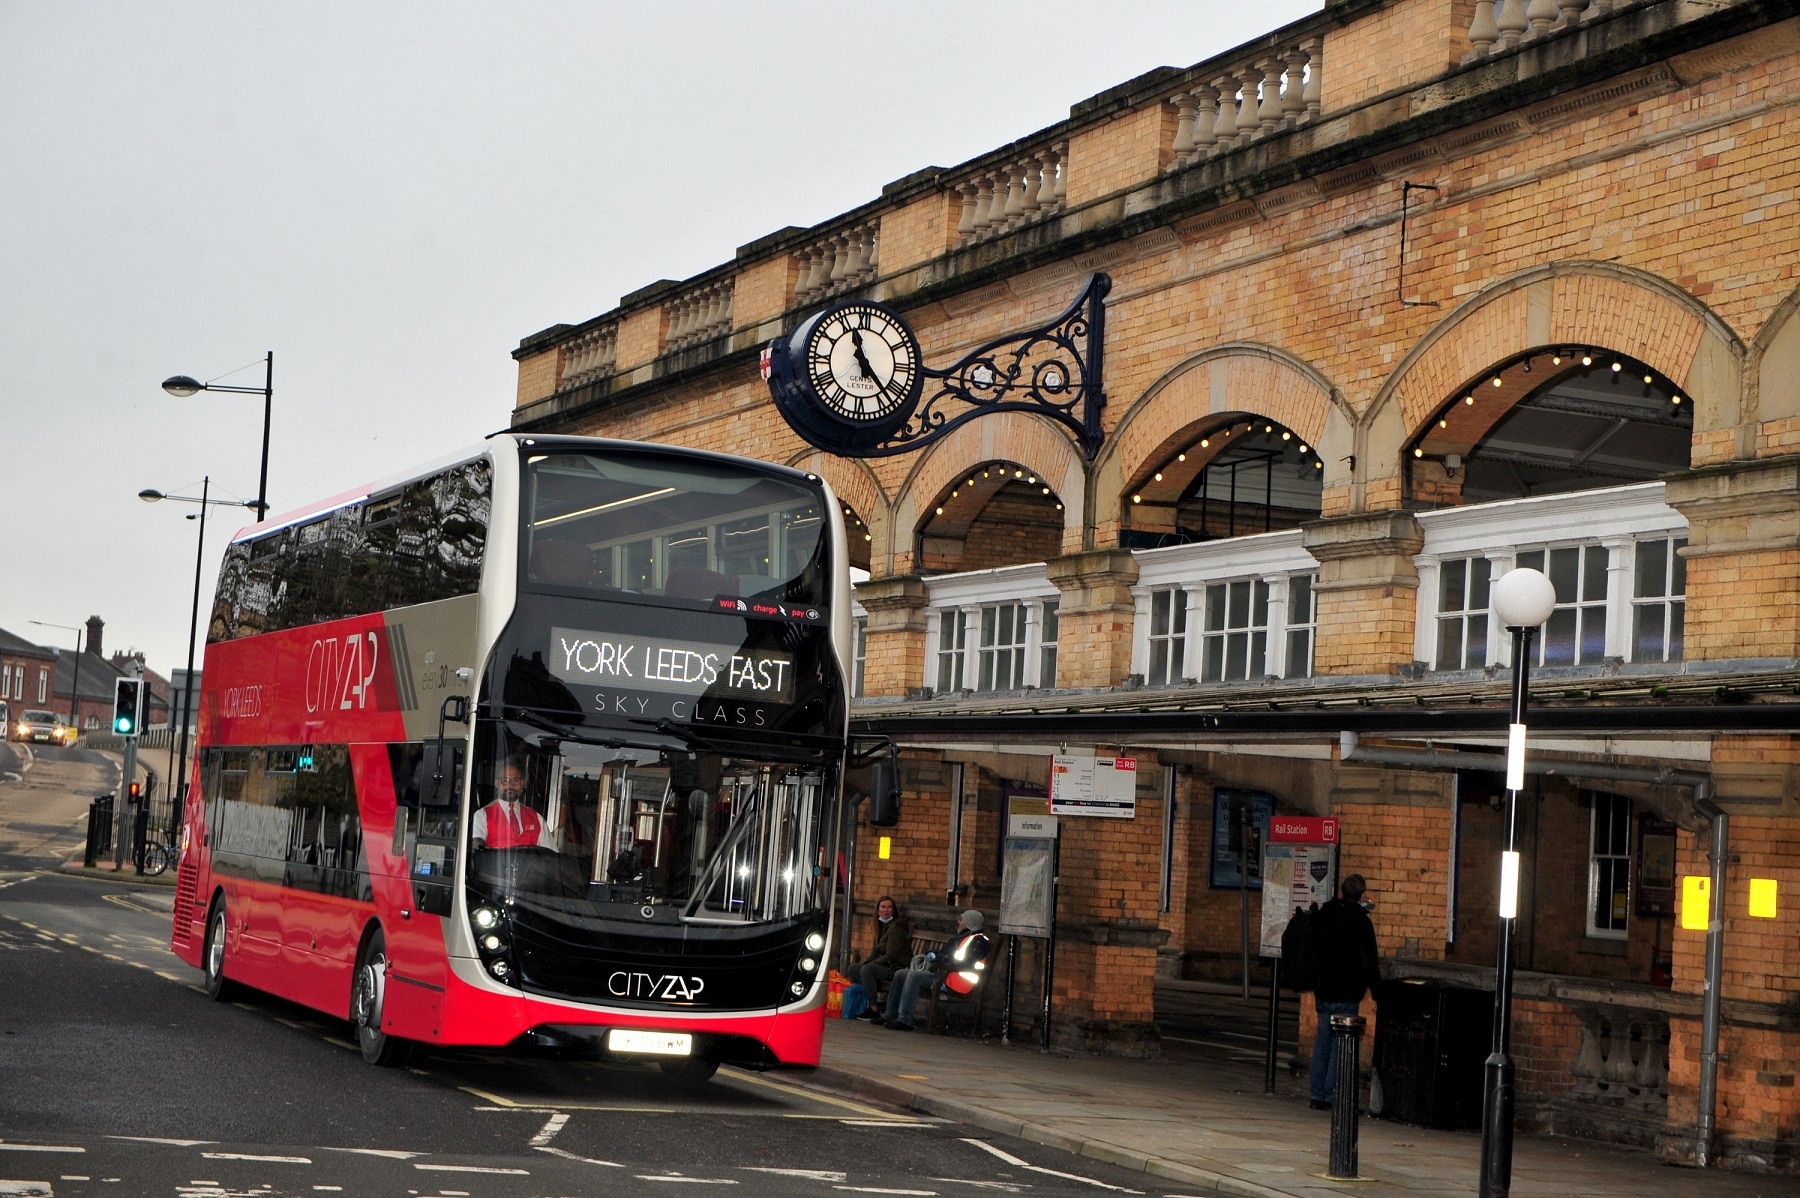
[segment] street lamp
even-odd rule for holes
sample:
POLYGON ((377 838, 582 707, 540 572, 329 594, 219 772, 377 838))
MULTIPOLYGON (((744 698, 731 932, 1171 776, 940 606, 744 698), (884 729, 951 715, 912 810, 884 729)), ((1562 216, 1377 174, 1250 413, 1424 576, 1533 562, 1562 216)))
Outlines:
POLYGON ((83 651, 83 629, 77 627, 32 620, 30 624, 76 632, 77 636, 71 692, 71 712, 70 725, 75 731, 76 742, 80 743, 81 735, 79 719, 79 693, 78 689, 81 659, 83 651))
POLYGON ((140 490, 137 497, 150 504, 166 499, 200 505, 192 606, 190 614, 186 672, 183 684, 179 741, 179 749, 174 749, 169 768, 171 780, 180 778, 179 785, 172 784, 172 826, 179 826, 183 814, 187 776, 188 727, 191 722, 194 657, 202 577, 206 509, 210 506, 257 508, 261 501, 214 501, 209 498, 210 476, 203 478, 202 495, 198 497, 172 495, 153 489, 140 490))
POLYGON ((268 351, 265 361, 265 386, 261 388, 235 386, 201 382, 189 376, 181 375, 173 376, 163 381, 162 388, 170 395, 183 398, 191 396, 200 391, 262 395, 265 401, 260 474, 258 497, 254 504, 245 504, 256 508, 259 523, 267 518, 267 478, 272 408, 272 387, 273 353, 268 351))
POLYGON ((1486 1061, 1479 1187, 1480 1198, 1505 1198, 1510 1193, 1515 1113, 1514 1067, 1509 1053, 1513 977, 1512 950, 1518 906, 1520 859, 1515 847, 1518 798, 1524 784, 1529 655, 1535 631, 1548 619, 1557 604, 1554 585, 1539 571, 1523 568, 1506 572, 1492 587, 1492 606, 1501 623, 1511 632, 1514 678, 1506 766, 1506 795, 1498 906, 1499 918, 1492 1051, 1486 1061))

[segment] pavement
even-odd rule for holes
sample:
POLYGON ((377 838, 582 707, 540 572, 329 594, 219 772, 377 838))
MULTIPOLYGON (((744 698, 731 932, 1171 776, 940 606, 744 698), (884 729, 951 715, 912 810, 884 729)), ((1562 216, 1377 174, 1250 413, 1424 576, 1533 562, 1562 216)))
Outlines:
MULTIPOLYGON (((954 1120, 1147 1173, 1146 1184, 1166 1193, 1171 1183, 1240 1198, 1314 1198, 1351 1193, 1423 1196, 1476 1194, 1480 1146, 1479 1133, 1438 1131, 1367 1118, 1359 1122, 1359 1181, 1328 1180, 1330 1113, 1311 1110, 1303 1097, 1264 1096, 1261 1067, 1171 1054, 1155 1061, 1045 1054, 1032 1046, 888 1030, 865 1022, 828 1019, 824 1057, 814 1082, 926 1114, 954 1120)), ((1513 1195, 1583 1195, 1598 1198, 1756 1198, 1800 1192, 1793 1177, 1703 1171, 1666 1165, 1647 1153, 1550 1136, 1520 1135, 1514 1144, 1513 1195)))

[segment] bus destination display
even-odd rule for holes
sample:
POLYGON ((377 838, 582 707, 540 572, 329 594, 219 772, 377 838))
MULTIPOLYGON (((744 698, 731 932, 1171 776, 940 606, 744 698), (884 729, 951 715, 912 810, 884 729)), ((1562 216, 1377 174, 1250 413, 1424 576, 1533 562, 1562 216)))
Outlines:
POLYGON ((794 695, 794 661, 789 654, 710 643, 671 640, 553 627, 548 655, 552 674, 562 680, 612 690, 645 691, 701 698, 749 700, 775 704, 791 702, 794 695))

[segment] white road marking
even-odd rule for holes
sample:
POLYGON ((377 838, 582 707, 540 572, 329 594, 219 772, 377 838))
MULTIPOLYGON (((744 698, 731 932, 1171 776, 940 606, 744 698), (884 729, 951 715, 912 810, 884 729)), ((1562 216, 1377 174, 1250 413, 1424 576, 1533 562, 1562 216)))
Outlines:
POLYGON ((335 1185, 315 1185, 311 1188, 315 1191, 341 1192, 344 1187, 335 1185))
POLYGON ((417 1170, 499 1175, 511 1175, 530 1176, 529 1170, 512 1168, 472 1166, 415 1162, 413 1166, 417 1170))
POLYGON ((530 1141, 531 1147, 541 1147, 549 1144, 566 1124, 569 1118, 568 1113, 558 1112, 551 1115, 542 1127, 530 1141))
POLYGON ((104 1138, 126 1141, 152 1143, 182 1147, 191 1147, 214 1143, 217 1141, 114 1135, 109 1135, 104 1138))
POLYGON ((997 1190, 1010 1193, 1018 1193, 1023 1190, 1031 1188, 1028 1183, 1022 1183, 998 1181, 932 1177, 932 1181, 997 1190))
POLYGON ((840 1119, 841 1123, 847 1126, 867 1127, 918 1128, 931 1126, 933 1121, 921 1121, 897 1118, 881 1120, 866 1120, 840 1119))
POLYGON ((12 1198, 53 1198, 53 1190, 49 1182, 0 1180, 0 1194, 12 1198))
POLYGON ((669 1175, 636 1175, 638 1180, 653 1182, 670 1182, 677 1183, 734 1185, 739 1183, 734 1179, 689 1177, 677 1174, 669 1175))
POLYGON ((838 1171, 776 1168, 762 1167, 743 1167, 748 1171, 826 1182, 842 1182, 847 1180, 847 1173, 838 1171))
POLYGON ((621 1163, 584 1157, 552 1146, 538 1146, 537 1150, 560 1158, 590 1165, 618 1168, 623 1167, 621 1163))
POLYGON ((1143 1191, 1112 1185, 1087 1177, 1035 1165, 1010 1154, 983 1140, 965 1137, 962 1141, 981 1149, 1017 1167, 1047 1175, 1080 1182, 1110 1191, 1131 1194, 1142 1194, 1143 1191))
POLYGON ((0 1142, 0 1151, 70 1153, 78 1154, 86 1152, 85 1147, 77 1146, 24 1144, 4 1142, 0 1142))
POLYGON ((424 1155, 424 1152, 359 1148, 346 1148, 325 1146, 324 1150, 329 1151, 374 1156, 387 1159, 400 1160, 409 1160, 424 1155))
POLYGON ((204 1159, 217 1160, 232 1160, 271 1163, 304 1164, 309 1165, 313 1163, 310 1158, 294 1156, 206 1152, 202 1154, 204 1159))
POLYGON ((936 1198, 937 1191, 907 1189, 837 1185, 833 1189, 848 1191, 877 1194, 915 1196, 919 1198, 936 1198))

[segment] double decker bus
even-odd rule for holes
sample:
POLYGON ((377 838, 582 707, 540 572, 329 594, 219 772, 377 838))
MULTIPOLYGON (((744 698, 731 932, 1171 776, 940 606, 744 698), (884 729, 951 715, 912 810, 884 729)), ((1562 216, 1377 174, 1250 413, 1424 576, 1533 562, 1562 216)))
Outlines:
POLYGON ((847 759, 850 593, 842 517, 830 488, 816 476, 739 457, 628 442, 496 434, 477 449, 247 528, 227 548, 208 629, 198 740, 185 812, 171 943, 217 998, 246 985, 349 1020, 369 1062, 399 1064, 415 1045, 595 1044, 607 1054, 653 1059, 676 1075, 703 1081, 723 1062, 761 1068, 818 1064, 847 759))

